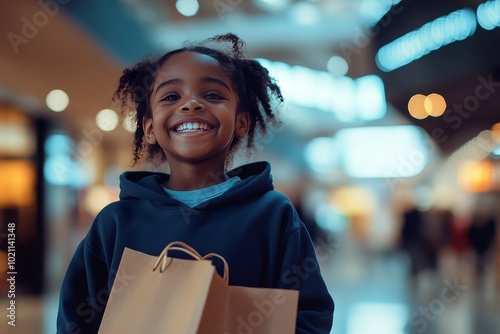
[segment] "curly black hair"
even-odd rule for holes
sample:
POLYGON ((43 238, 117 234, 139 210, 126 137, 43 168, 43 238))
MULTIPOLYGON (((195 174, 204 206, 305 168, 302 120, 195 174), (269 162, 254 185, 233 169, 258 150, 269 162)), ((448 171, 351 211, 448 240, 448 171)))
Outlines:
MULTIPOLYGON (((154 59, 147 58, 130 68, 126 68, 119 80, 119 84, 113 96, 113 101, 119 101, 122 114, 126 116, 132 116, 135 122, 133 166, 138 164, 143 157, 156 163, 164 162, 166 158, 162 149, 158 144, 150 145, 144 140, 143 119, 152 117, 149 101, 153 84, 159 68, 173 55, 187 51, 195 52, 209 56, 217 60, 221 67, 230 78, 236 89, 238 97, 238 105, 237 112, 249 112, 251 119, 247 140, 247 147, 252 148, 257 135, 265 135, 268 131, 270 126, 276 127, 281 125, 278 115, 278 111, 273 102, 283 103, 283 97, 279 86, 269 73, 257 60, 244 58, 245 44, 236 34, 229 33, 224 35, 218 35, 200 42, 190 44, 178 49, 166 53, 154 59), (217 48, 211 45, 216 44, 217 48)), ((238 145, 241 140, 235 137, 230 147, 230 154, 238 145)), ((231 160, 231 153, 227 160, 231 160)))

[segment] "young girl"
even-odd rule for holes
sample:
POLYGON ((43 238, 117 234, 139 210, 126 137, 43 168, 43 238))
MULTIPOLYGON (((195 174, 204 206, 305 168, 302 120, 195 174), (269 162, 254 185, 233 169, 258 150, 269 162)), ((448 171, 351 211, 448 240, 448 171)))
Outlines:
POLYGON ((314 248, 308 233, 289 200, 274 190, 268 162, 254 162, 226 172, 234 149, 246 138, 248 147, 252 146, 257 135, 266 133, 268 122, 275 124, 279 121, 273 107, 275 101, 284 102, 279 88, 259 62, 243 58, 243 42, 234 34, 226 34, 206 41, 231 46, 229 50, 211 48, 202 43, 172 51, 153 61, 146 60, 123 72, 115 97, 120 100, 124 113, 132 106, 136 117, 134 163, 148 158, 158 163, 166 159, 170 168, 169 174, 143 171, 125 172, 120 177, 120 200, 105 207, 98 215, 84 240, 79 245, 68 269, 62 285, 57 323, 58 333, 97 333, 123 251, 125 247, 157 256, 172 241, 183 241, 202 254, 214 252, 223 256, 229 264, 231 285, 299 290, 297 333, 331 333, 334 305, 321 275, 314 248))

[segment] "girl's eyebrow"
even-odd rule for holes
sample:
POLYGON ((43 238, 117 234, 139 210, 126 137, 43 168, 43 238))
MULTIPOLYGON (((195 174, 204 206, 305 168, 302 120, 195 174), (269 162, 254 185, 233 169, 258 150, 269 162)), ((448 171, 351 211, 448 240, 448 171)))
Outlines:
POLYGON ((182 82, 182 80, 180 79, 173 79, 165 81, 161 83, 160 83, 156 89, 155 93, 156 95, 161 87, 173 84, 177 84, 182 82))
MULTIPOLYGON (((213 77, 202 77, 200 81, 204 83, 214 83, 218 84, 222 86, 228 90, 232 90, 231 89, 227 83, 220 79, 213 77)), ((172 80, 167 80, 159 84, 157 88, 156 89, 155 94, 157 94, 160 88, 169 85, 182 83, 183 81, 180 79, 170 79, 172 80)))
POLYGON ((221 85, 227 89, 227 90, 231 90, 231 89, 227 83, 220 79, 213 77, 204 77, 200 80, 203 82, 210 83, 215 83, 221 85))

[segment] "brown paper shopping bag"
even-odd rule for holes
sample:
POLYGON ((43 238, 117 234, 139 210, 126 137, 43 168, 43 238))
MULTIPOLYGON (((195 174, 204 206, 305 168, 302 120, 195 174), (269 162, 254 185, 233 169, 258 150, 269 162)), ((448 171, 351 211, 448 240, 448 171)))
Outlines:
POLYGON ((246 334, 295 333, 295 328, 298 298, 298 291, 266 288, 254 288, 228 285, 229 270, 226 262, 220 255, 212 253, 203 256, 187 245, 181 242, 175 242, 168 245, 158 258, 126 248, 123 254, 118 270, 117 277, 122 274, 129 278, 121 284, 114 283, 105 311, 99 332, 101 334, 132 333, 143 333, 154 334, 158 333, 191 334, 197 333, 218 334, 246 334), (192 256, 194 260, 177 259, 167 256, 170 250, 180 250, 192 256), (209 259, 219 257, 224 264, 224 276, 220 277, 209 259))

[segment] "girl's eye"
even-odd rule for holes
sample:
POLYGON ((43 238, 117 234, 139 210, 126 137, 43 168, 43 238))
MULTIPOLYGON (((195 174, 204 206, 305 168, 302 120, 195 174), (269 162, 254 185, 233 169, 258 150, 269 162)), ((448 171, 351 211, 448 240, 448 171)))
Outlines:
POLYGON ((214 100, 218 100, 223 99, 223 96, 220 94, 216 92, 209 92, 205 94, 205 98, 207 99, 214 100))
POLYGON ((170 94, 168 94, 164 97, 163 97, 161 101, 176 101, 181 98, 180 97, 178 94, 172 93, 170 94))

